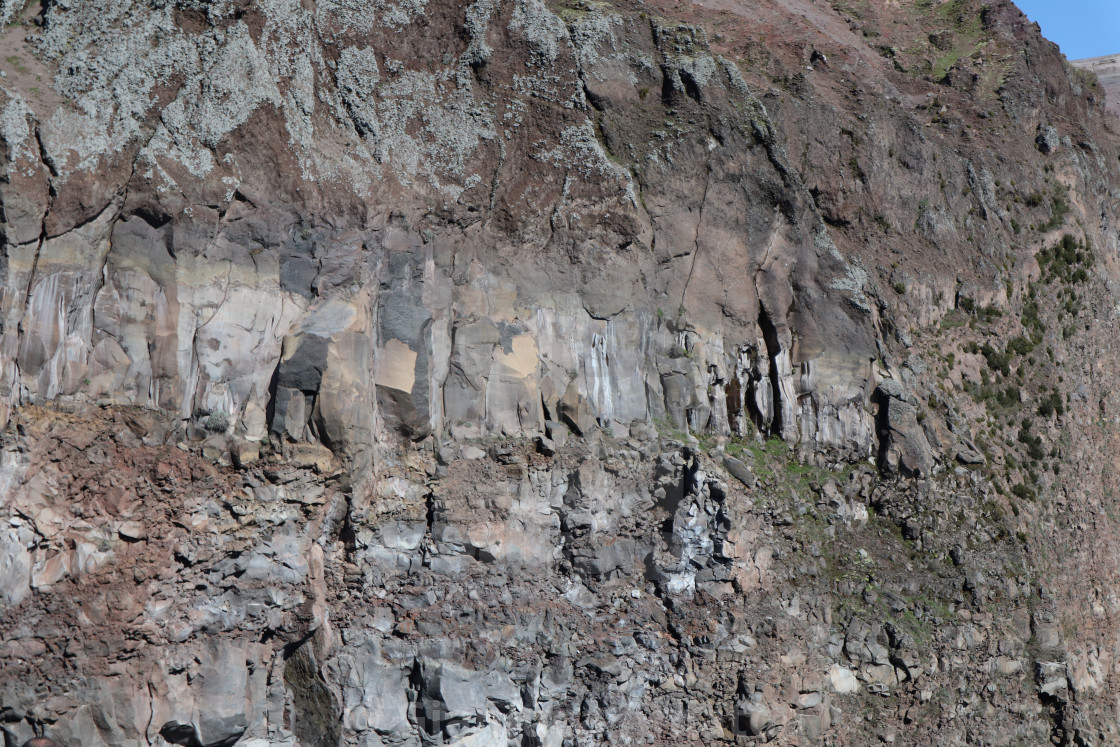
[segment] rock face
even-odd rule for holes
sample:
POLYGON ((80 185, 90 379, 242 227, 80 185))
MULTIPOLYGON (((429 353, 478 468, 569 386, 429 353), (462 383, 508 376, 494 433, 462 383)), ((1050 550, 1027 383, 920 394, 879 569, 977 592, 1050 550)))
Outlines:
POLYGON ((1108 55, 1104 56, 1070 61, 1070 64, 1079 69, 1085 70, 1094 74, 1101 88, 1105 93, 1107 102, 1106 107, 1109 112, 1120 115, 1120 55, 1108 55))
POLYGON ((545 3, 541 0, 28 4, 2 1, 0 116, 0 725, 10 743, 44 732, 66 745, 545 745, 773 741, 785 744, 894 742, 1103 744, 1116 740, 1115 505, 1115 366, 1119 145, 1093 77, 1074 71, 1010 2, 820 4, 796 1, 545 3))
POLYGON ((18 93, 7 95, 4 135, 21 199, 39 189, 44 199, 8 213, 2 385, 5 409, 62 395, 201 415, 252 441, 272 436, 327 445, 365 468, 378 418, 416 438, 461 424, 472 436, 534 434, 563 411, 603 426, 667 417, 681 427, 741 432, 751 422, 792 442, 866 455, 874 434, 865 408, 871 387, 875 316, 850 278, 862 276, 831 243, 766 114, 734 65, 709 53, 701 30, 617 15, 589 15, 568 26, 538 2, 464 7, 435 25, 455 43, 433 37, 430 15, 418 7, 390 21, 371 8, 367 17, 341 7, 257 9, 251 19, 214 7, 193 26, 181 10, 165 8, 111 32, 116 47, 144 49, 126 61, 107 59, 93 30, 83 51, 61 51, 62 39, 84 14, 59 11, 30 46, 65 69, 54 85, 75 103, 38 120, 18 93), (662 152, 649 107, 674 107, 693 123, 662 152), (644 145, 636 175, 609 154, 610 137, 644 145), (135 92, 113 71, 122 66, 146 82, 135 92), (398 47, 424 69, 405 68, 391 56, 398 47), (298 42, 311 28, 324 38, 317 48, 298 42), (128 158, 127 169, 105 165, 112 158, 128 158), (85 167, 104 184, 86 184, 85 167))

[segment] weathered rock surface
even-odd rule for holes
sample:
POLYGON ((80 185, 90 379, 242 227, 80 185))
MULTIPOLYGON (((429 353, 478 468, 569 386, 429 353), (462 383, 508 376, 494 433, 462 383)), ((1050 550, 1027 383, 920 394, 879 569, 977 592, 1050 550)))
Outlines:
POLYGON ((726 743, 1105 744, 1116 741, 1117 678, 1116 441, 1119 143, 1095 79, 1072 69, 1010 2, 820 4, 811 1, 546 3, 540 0, 33 4, 0 1, 0 209, 0 728, 13 744, 44 731, 65 745, 537 745, 726 743))
MULTIPOLYGON (((868 454, 874 434, 866 410, 874 349, 874 312, 848 301, 863 296, 849 264, 833 246, 776 138, 775 128, 733 64, 711 55, 701 31, 623 15, 592 14, 568 26, 538 2, 463 7, 436 23, 443 33, 464 32, 436 64, 401 69, 389 50, 438 44, 424 25, 333 8, 259 7, 247 19, 213 6, 206 17, 166 7, 109 30, 104 17, 82 37, 87 47, 66 51, 62 39, 86 12, 56 8, 28 49, 61 67, 56 86, 74 105, 37 114, 16 90, 7 90, 4 123, 10 171, 58 194, 32 208, 6 210, 7 251, 2 382, 5 408, 60 396, 165 409, 258 442, 268 433, 295 442, 322 442, 364 468, 379 417, 416 438, 456 425, 476 435, 539 433, 546 418, 571 420, 579 430, 665 416, 694 429, 739 430, 750 420, 792 442, 868 454), (694 122, 660 153, 639 84, 663 91, 657 107, 676 106, 694 122), (619 166, 597 138, 609 116, 619 136, 644 140, 637 176, 619 166), (115 58, 96 40, 112 32, 116 48, 145 50, 115 58), (743 279, 724 291, 710 267, 743 279), (488 34, 500 34, 511 53, 493 55, 488 34), (321 35, 319 47, 295 42, 312 27, 321 35), (133 161, 128 170, 107 165, 124 154, 133 161)), ((14 200, 26 199, 31 183, 9 187, 14 200)))
MULTIPOLYGON (((167 445, 138 444, 130 423, 144 412, 88 416, 24 407, 3 452, 22 483, 5 496, 13 527, 38 537, 18 580, 5 587, 37 601, 7 606, 5 730, 16 741, 41 725, 62 741, 85 744, 268 744, 364 743, 561 744, 564 740, 666 742, 686 727, 707 741, 762 734, 794 741, 858 732, 844 726, 846 696, 911 698, 944 673, 1000 668, 1018 698, 1034 699, 1031 666, 1023 664, 1025 636, 1056 656, 1063 650, 1058 630, 1039 617, 1027 625, 938 609, 931 599, 956 593, 953 579, 930 575, 927 599, 895 566, 905 541, 867 522, 867 503, 885 490, 868 464, 837 485, 827 469, 814 470, 807 488, 795 476, 805 474, 779 440, 751 452, 758 472, 784 471, 806 493, 792 504, 780 484, 740 487, 707 454, 656 435, 619 441, 599 436, 592 457, 581 440, 548 457, 500 443, 478 458, 444 446, 445 476, 426 476, 403 463, 386 471, 376 500, 346 507, 338 485, 274 456, 243 471, 212 466, 193 450, 167 445), (866 600, 859 608, 835 607, 855 586, 866 600), (351 529, 338 536, 329 524, 341 505, 351 529), (972 662, 951 653, 972 650, 972 662), (38 454, 53 455, 36 470, 38 454)), ((1018 727, 1025 739, 1047 733, 1047 722, 1036 719, 1018 727)), ((1022 562, 1002 551, 985 556, 987 564, 1022 562)), ((1043 693, 1064 683, 1047 674, 1043 693)), ((956 577, 980 577, 964 564, 956 577)), ((417 466, 421 450, 401 453, 417 466)))
POLYGON ((1091 72, 1095 76, 1106 97, 1107 102, 1106 106, 1107 110, 1120 116, 1120 55, 1107 55, 1098 57, 1075 60, 1071 60, 1070 64, 1077 68, 1091 72))

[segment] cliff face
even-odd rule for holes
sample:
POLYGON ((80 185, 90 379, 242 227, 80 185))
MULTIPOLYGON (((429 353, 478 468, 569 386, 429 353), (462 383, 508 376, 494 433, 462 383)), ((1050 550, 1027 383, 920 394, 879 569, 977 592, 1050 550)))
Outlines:
MULTIPOLYGON (((417 438, 459 424, 465 436, 518 436, 539 431, 563 403, 573 418, 608 426, 667 416, 679 427, 722 431, 751 419, 788 439, 869 454, 872 426, 865 409, 874 347, 874 313, 859 296, 859 272, 832 245, 766 113, 733 64, 711 56, 700 31, 638 17, 577 13, 570 29, 542 5, 459 9, 438 21, 421 9, 361 18, 342 8, 231 11, 194 30, 170 8, 120 28, 111 23, 91 46, 129 48, 128 74, 143 81, 142 91, 92 49, 61 53, 59 87, 73 102, 36 124, 16 97, 8 103, 14 198, 5 300, 4 384, 10 406, 70 395, 221 418, 249 442, 280 433, 294 441, 324 442, 365 469, 379 419, 417 438), (802 303, 803 349, 793 349, 794 283, 830 312, 823 323, 802 303), (818 363, 796 383, 792 366, 801 359, 818 363), (738 387, 738 401, 726 406, 728 384, 738 387), (770 382, 768 357, 778 361, 778 379, 770 382)), ((38 49, 64 45, 62 22, 46 25, 38 49)))
POLYGON ((1115 114, 1120 114, 1120 55, 1108 55, 1099 57, 1076 60, 1070 62, 1074 67, 1088 71, 1094 74, 1107 95, 1107 110, 1115 114))
POLYGON ((0 554, 0 728, 16 743, 41 730, 72 744, 578 744, 766 739, 786 743, 1108 742, 1116 739, 1115 491, 1116 390, 1110 352, 1116 338, 1118 142, 1096 78, 1073 69, 1010 2, 620 2, 291 2, 5 3, 0 101, 0 421, 3 431, 0 554))

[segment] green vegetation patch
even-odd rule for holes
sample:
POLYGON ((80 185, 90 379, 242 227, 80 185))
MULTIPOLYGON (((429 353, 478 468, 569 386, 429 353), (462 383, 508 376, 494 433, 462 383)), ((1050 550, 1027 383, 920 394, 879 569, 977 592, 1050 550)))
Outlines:
POLYGON ((1088 269, 1093 265, 1095 258, 1091 246, 1087 240, 1080 241, 1067 232, 1055 246, 1041 250, 1037 256, 1042 273, 1041 279, 1043 283, 1060 282, 1070 285, 1084 283, 1088 278, 1088 269))

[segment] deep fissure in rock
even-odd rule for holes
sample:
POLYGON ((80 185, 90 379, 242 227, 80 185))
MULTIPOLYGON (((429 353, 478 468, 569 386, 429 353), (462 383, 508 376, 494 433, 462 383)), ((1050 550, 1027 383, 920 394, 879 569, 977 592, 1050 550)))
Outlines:
POLYGON ((329 690, 324 683, 306 643, 298 647, 288 655, 283 672, 283 678, 292 696, 292 729, 302 745, 336 745, 342 737, 338 706, 329 690))
POLYGON ((783 409, 777 359, 781 349, 776 327, 766 310, 764 305, 760 303, 758 322, 766 345, 769 364, 769 377, 773 400, 773 417, 768 426, 769 432, 782 437, 783 409))

